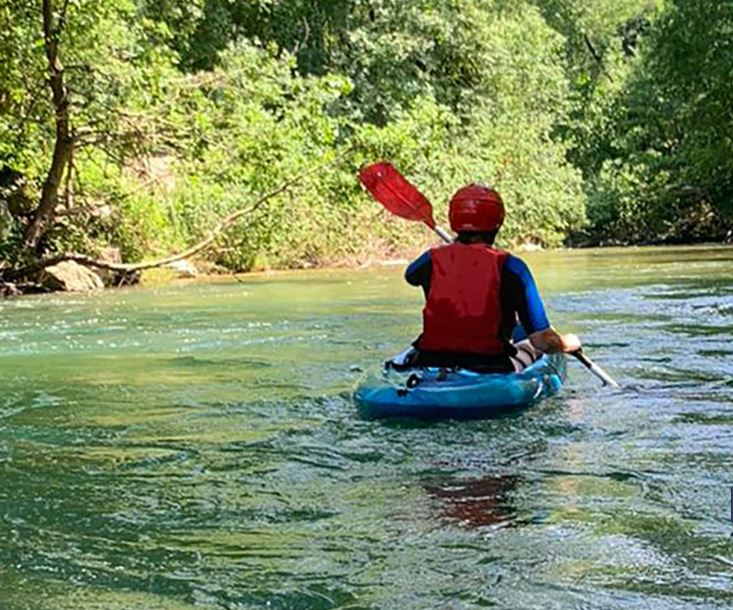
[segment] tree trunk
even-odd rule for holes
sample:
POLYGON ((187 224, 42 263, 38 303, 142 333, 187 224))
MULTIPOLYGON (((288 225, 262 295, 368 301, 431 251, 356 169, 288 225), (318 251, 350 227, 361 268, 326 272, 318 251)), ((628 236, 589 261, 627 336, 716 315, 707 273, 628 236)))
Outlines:
POLYGON ((24 242, 28 249, 35 250, 48 227, 52 223, 58 202, 58 195, 63 173, 69 162, 73 145, 70 129, 70 120, 68 92, 64 82, 64 69, 58 56, 58 44, 63 24, 63 16, 55 21, 53 0, 43 0, 43 15, 44 43, 49 72, 48 83, 52 93, 52 101, 55 111, 56 137, 51 166, 44 182, 40 201, 32 220, 24 235, 24 242))

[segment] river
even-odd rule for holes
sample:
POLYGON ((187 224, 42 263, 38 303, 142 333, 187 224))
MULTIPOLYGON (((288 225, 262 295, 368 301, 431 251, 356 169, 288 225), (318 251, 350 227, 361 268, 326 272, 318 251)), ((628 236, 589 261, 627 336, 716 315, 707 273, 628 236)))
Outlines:
POLYGON ((403 284, 400 267, 275 274, 160 288, 135 288, 90 295, 59 294, 0 301, 0 610, 243 609, 541 609, 730 609, 733 598, 733 527, 731 517, 733 455, 733 248, 688 247, 541 252, 524 255, 539 282, 554 326, 582 335, 588 353, 618 378, 624 389, 607 390, 575 362, 561 394, 525 412, 493 420, 410 425, 359 420, 349 394, 358 372, 403 348, 418 332, 422 293, 403 284))

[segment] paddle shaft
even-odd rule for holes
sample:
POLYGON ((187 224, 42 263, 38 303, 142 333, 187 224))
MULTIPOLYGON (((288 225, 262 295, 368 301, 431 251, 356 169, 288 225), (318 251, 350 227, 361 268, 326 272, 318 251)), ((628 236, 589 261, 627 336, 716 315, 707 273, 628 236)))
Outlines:
POLYGON ((447 232, 439 226, 435 225, 437 226, 431 227, 436 234, 447 243, 451 243, 454 241, 452 236, 447 232))
POLYGON ((619 384, 607 373, 598 365, 588 358, 581 350, 570 353, 592 373, 604 383, 602 384, 614 387, 619 387, 619 384))

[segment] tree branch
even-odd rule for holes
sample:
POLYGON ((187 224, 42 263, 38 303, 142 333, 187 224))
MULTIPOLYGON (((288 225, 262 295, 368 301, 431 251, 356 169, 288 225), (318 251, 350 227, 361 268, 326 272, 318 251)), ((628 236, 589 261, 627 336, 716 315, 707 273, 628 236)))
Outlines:
POLYGON ((320 164, 286 182, 258 199, 249 207, 237 210, 224 217, 209 233, 205 238, 179 253, 167 256, 163 258, 147 262, 130 264, 101 261, 89 256, 77 253, 71 253, 61 254, 46 258, 21 268, 0 272, 0 277, 6 281, 14 281, 34 274, 47 267, 66 261, 73 261, 88 266, 106 270, 124 273, 130 273, 163 266, 192 256, 205 249, 213 243, 238 220, 244 216, 253 213, 267 201, 309 176, 338 161, 345 152, 335 158, 320 164))
POLYGON ((599 66, 601 70, 612 83, 614 81, 613 77, 609 74, 604 63, 603 58, 598 52, 587 33, 583 33, 584 41, 587 47, 593 58, 599 66))

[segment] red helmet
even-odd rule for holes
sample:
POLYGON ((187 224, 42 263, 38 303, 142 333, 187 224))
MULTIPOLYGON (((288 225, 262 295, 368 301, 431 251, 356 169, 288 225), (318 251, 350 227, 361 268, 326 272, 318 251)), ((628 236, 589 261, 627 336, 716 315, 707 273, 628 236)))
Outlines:
POLYGON ((503 202, 498 192, 491 188, 476 184, 472 184, 457 190, 450 200, 449 217, 451 229, 456 232, 464 231, 481 232, 497 231, 503 223, 505 214, 503 202))

